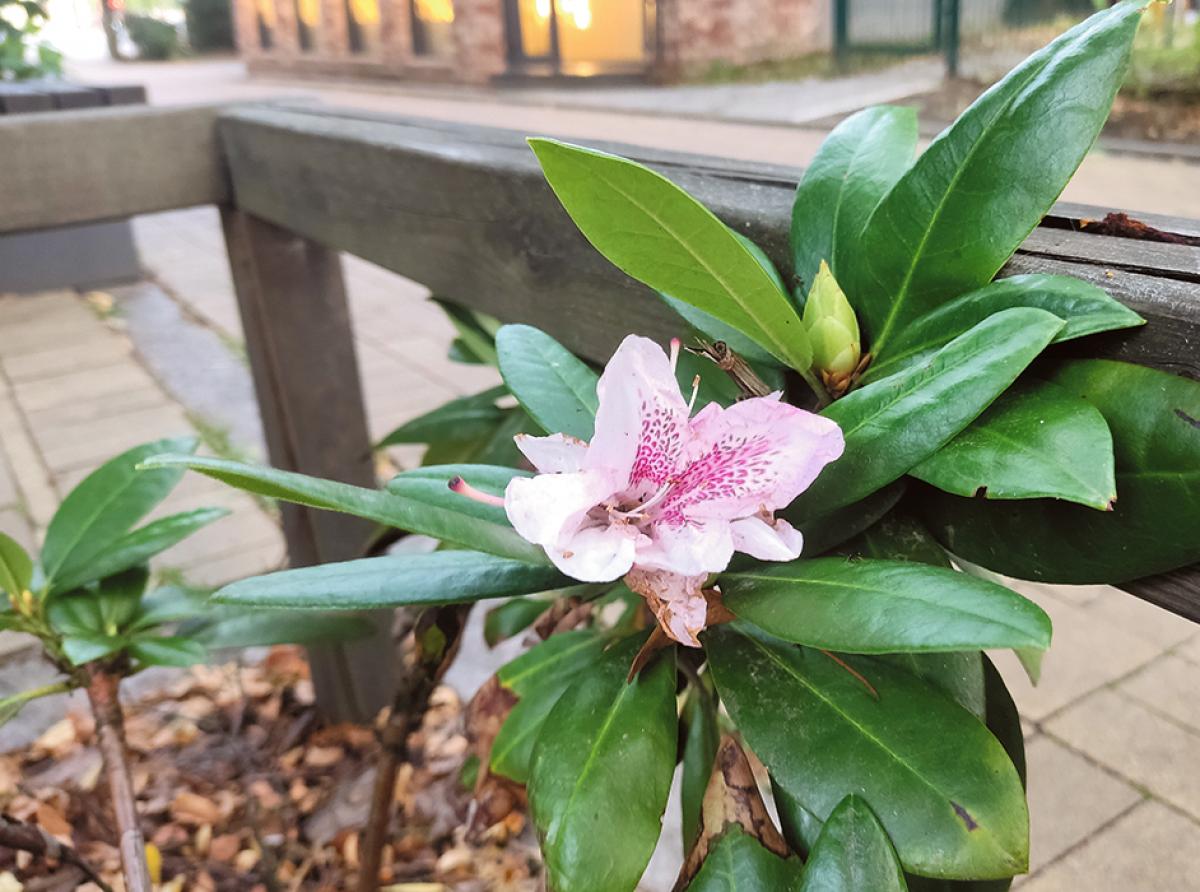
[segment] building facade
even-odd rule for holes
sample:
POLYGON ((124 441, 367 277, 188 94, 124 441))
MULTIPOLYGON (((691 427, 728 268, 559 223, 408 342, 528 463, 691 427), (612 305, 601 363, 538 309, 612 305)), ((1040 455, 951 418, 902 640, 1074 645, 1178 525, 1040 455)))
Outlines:
POLYGON ((636 76, 656 80, 672 80, 702 72, 719 63, 737 65, 798 56, 829 47, 829 0, 233 0, 239 49, 252 71, 339 77, 356 76, 482 84, 501 78, 636 76))

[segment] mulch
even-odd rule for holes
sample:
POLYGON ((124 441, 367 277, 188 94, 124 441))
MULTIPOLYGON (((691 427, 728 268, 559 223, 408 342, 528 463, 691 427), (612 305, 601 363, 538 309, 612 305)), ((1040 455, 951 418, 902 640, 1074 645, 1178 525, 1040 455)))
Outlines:
MULTIPOLYGON (((297 648, 277 648, 258 666, 197 667, 163 690, 126 706, 131 769, 152 863, 158 861, 164 892, 283 892, 354 889, 360 832, 366 816, 379 746, 374 728, 356 725, 320 726, 306 663, 297 648)), ((465 828, 475 812, 464 776, 473 749, 465 734, 464 705, 452 688, 437 688, 421 727, 410 739, 413 763, 402 766, 395 789, 396 813, 383 863, 385 887, 393 892, 530 892, 537 888, 540 866, 535 838, 519 803, 470 836, 465 828)), ((100 756, 94 745, 92 723, 86 715, 73 714, 51 728, 28 749, 0 757, 0 815, 34 825, 73 848, 116 889, 120 889, 119 858, 100 756)), ((0 891, 99 890, 75 868, 0 847, 0 891)))

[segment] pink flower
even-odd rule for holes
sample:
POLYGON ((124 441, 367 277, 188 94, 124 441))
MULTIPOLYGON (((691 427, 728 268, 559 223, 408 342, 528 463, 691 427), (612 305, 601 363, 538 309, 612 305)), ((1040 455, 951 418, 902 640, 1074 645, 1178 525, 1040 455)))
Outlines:
POLYGON ((763 560, 786 561, 800 556, 802 535, 785 521, 773 517, 811 484, 825 465, 842 455, 843 433, 833 421, 781 402, 779 393, 743 401, 726 409, 712 402, 693 417, 674 376, 674 360, 651 340, 631 335, 622 342, 598 382, 599 408, 591 444, 562 434, 544 437, 518 436, 517 445, 540 473, 510 481, 503 501, 509 518, 519 535, 543 547, 554 564, 570 577, 588 582, 624 581, 648 600, 664 631, 673 639, 695 647, 706 622, 707 603, 702 591, 709 575, 726 569, 736 549, 763 560))

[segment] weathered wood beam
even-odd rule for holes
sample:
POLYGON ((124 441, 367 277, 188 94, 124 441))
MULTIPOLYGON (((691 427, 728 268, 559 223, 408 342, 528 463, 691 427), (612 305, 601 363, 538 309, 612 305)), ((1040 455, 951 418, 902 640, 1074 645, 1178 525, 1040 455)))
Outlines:
POLYGON ((228 181, 218 149, 215 128, 217 105, 178 107, 121 106, 0 117, 0 233, 33 230, 78 223, 127 218, 134 215, 228 201, 228 181))

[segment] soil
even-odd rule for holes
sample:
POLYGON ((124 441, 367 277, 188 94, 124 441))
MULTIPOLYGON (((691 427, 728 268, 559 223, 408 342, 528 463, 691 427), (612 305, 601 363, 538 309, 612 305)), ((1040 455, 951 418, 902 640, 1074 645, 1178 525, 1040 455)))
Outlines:
MULTIPOLYGON (((336 892, 355 889, 360 830, 366 818, 378 745, 375 729, 356 725, 321 727, 314 712, 312 687, 302 654, 294 648, 276 648, 260 666, 197 667, 167 689, 125 707, 131 767, 152 868, 157 860, 163 892, 336 892)), ((420 729, 409 740, 414 762, 402 767, 395 790, 395 815, 383 861, 384 888, 454 890, 458 892, 532 892, 540 869, 536 843, 519 801, 488 818, 493 823, 467 837, 471 793, 463 779, 472 747, 466 738, 463 703, 448 686, 436 690, 420 729)), ((0 812, 7 819, 33 825, 72 847, 115 889, 120 889, 119 859, 102 767, 89 717, 74 714, 50 729, 29 749, 0 757, 0 812)), ((27 853, 0 848, 0 889, 99 891, 77 868, 49 862, 27 853)))

